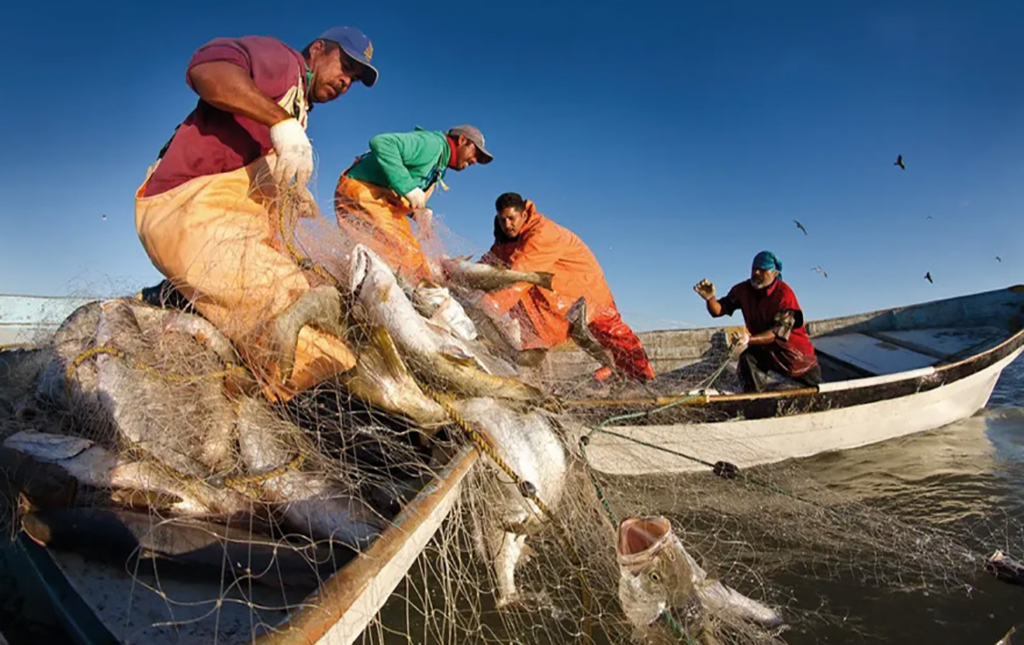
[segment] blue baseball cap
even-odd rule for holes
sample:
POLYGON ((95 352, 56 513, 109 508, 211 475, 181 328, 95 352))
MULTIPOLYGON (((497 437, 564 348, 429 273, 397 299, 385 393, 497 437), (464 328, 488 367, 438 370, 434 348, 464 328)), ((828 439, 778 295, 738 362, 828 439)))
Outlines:
POLYGON ((378 70, 370 64, 373 54, 373 45, 369 38, 360 30, 356 28, 341 26, 337 26, 329 29, 319 36, 318 39, 327 40, 337 43, 348 56, 363 65, 364 71, 360 79, 366 87, 373 87, 378 77, 378 70))

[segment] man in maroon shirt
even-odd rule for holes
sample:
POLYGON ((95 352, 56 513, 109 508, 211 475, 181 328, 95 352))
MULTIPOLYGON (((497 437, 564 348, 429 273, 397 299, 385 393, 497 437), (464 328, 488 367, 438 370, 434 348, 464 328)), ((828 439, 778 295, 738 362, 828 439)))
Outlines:
POLYGON ((374 47, 359 29, 334 26, 299 52, 271 37, 217 38, 196 50, 187 68, 186 81, 199 97, 197 106, 176 129, 136 194, 136 225, 140 240, 154 264, 180 294, 231 339, 271 399, 286 400, 295 393, 354 366, 354 357, 340 336, 340 308, 338 291, 302 268, 287 249, 288 232, 280 229, 279 206, 291 203, 300 216, 316 216, 316 204, 306 185, 313 172, 313 150, 304 128, 313 104, 330 102, 348 91, 356 79, 371 87, 379 75, 371 62, 374 47))
POLYGON ((714 317, 733 314, 738 308, 742 311, 746 330, 739 344, 746 347, 740 356, 738 370, 745 392, 761 392, 766 388, 766 373, 772 371, 793 379, 804 385, 812 386, 821 382, 821 371, 811 342, 804 326, 803 314, 794 292, 780 277, 782 263, 772 252, 762 250, 753 260, 750 279, 734 286, 724 298, 716 300, 714 285, 705 278, 693 288, 706 302, 708 312, 714 317))

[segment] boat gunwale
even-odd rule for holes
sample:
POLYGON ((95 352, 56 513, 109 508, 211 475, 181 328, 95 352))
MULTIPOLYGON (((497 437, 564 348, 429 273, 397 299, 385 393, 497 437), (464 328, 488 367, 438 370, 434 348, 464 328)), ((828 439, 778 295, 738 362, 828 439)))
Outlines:
MULTIPOLYGON (((376 540, 364 551, 332 575, 295 611, 270 631, 254 639, 254 645, 307 645, 319 642, 368 589, 369 582, 375 578, 412 536, 414 532, 428 520, 452 489, 458 486, 480 457, 476 448, 467 445, 462 447, 445 465, 433 480, 424 486, 376 540)), ((375 612, 367 618, 367 625, 376 616, 375 612)))
MULTIPOLYGON (((826 411, 869 403, 884 399, 894 399, 937 388, 962 379, 978 372, 1024 346, 1024 327, 1012 333, 996 345, 951 363, 931 367, 927 373, 921 374, 921 367, 888 376, 897 377, 882 383, 857 383, 870 379, 849 379, 835 383, 851 383, 851 387, 821 390, 818 386, 786 389, 768 392, 725 394, 702 394, 667 397, 592 400, 578 399, 562 401, 566 407, 578 409, 617 408, 623 413, 640 412, 645 408, 676 404, 680 407, 696 407, 714 409, 739 407, 746 419, 768 418, 783 416, 777 405, 773 413, 750 409, 760 404, 796 400, 806 401, 810 408, 802 413, 826 411), (887 391, 889 395, 877 396, 887 391)), ((729 418, 711 422, 723 423, 734 420, 734 415, 729 418)))

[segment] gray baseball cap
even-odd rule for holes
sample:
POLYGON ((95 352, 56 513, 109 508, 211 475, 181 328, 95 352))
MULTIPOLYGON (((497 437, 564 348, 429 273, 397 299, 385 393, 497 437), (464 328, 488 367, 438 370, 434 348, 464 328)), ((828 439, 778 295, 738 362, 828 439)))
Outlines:
POLYGON ((485 147, 485 140, 483 135, 479 129, 469 124, 453 127, 447 132, 447 136, 456 137, 460 135, 464 136, 470 141, 474 143, 478 151, 478 163, 484 165, 489 163, 493 160, 493 156, 485 147))

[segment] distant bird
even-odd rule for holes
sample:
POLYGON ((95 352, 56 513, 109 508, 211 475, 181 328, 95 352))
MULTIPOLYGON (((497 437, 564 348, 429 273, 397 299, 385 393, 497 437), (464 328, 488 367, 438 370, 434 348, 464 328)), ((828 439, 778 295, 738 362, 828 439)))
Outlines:
POLYGON ((905 170, 905 165, 903 161, 902 154, 898 155, 897 159, 894 163, 894 165, 898 166, 903 170, 905 170))
POLYGON ((1000 256, 996 256, 996 260, 1001 263, 1002 261, 1001 257, 1000 256))
POLYGON ((924 277, 927 280, 931 283, 934 284, 932 277, 930 273, 931 272, 927 272, 924 277))
POLYGON ((816 272, 820 273, 826 278, 828 278, 828 274, 826 270, 825 270, 820 266, 814 266, 812 270, 816 272))
POLYGON ((104 221, 106 221, 107 217, 105 214, 103 214, 101 219, 104 221))
POLYGON ((807 231, 803 225, 799 221, 794 219, 795 220, 793 220, 799 230, 800 229, 806 235, 808 234, 807 231))
POLYGON ((929 214, 926 218, 926 220, 931 220, 934 218, 930 215, 929 214))

